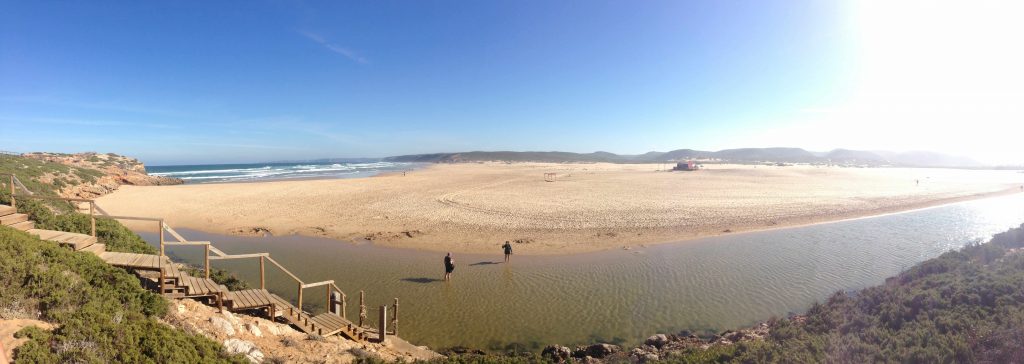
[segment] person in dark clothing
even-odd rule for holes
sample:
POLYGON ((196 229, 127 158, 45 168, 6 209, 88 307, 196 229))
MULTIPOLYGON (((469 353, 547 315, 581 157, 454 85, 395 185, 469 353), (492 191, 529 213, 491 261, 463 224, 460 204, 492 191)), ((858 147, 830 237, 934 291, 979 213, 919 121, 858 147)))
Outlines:
POLYGON ((509 241, 506 241, 504 245, 502 247, 504 251, 505 261, 507 264, 509 261, 510 256, 512 253, 512 247, 509 241))
POLYGON ((450 276, 453 271, 455 267, 454 263, 454 259, 449 251, 444 259, 444 263, 445 269, 444 280, 450 280, 450 276))

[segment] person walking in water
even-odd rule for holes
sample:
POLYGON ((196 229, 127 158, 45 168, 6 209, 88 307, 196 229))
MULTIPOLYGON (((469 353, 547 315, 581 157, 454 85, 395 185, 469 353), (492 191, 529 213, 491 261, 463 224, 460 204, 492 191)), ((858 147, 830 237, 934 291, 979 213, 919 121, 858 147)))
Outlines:
POLYGON ((450 280, 451 273, 452 273, 455 267, 454 263, 454 259, 449 251, 444 259, 444 263, 445 269, 444 280, 446 281, 450 280))
POLYGON ((509 241, 506 241, 502 247, 504 251, 505 263, 509 262, 510 255, 512 254, 512 247, 509 241))

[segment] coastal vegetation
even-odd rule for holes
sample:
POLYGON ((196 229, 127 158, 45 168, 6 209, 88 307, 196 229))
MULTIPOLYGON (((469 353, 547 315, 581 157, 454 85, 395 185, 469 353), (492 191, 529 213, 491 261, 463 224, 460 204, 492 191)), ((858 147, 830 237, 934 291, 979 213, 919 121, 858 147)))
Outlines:
POLYGON ((76 154, 54 153, 28 153, 20 155, 8 154, 0 154, 0 175, 5 175, 0 181, 0 186, 9 193, 10 188, 7 174, 13 174, 23 183, 26 188, 37 196, 46 197, 57 197, 94 198, 112 192, 122 185, 156 185, 181 184, 182 180, 156 176, 146 174, 144 165, 136 159, 111 153, 101 154, 89 152, 76 154))
MULTIPOLYGON (((90 181, 95 182, 103 173, 97 170, 70 166, 59 163, 44 161, 20 156, 8 155, 0 155, 0 174, 14 174, 31 192, 44 196, 57 196, 62 188, 66 186, 90 181)), ((9 194, 10 190, 6 175, 1 182, 5 193, 9 194)))
POLYGON ((40 319, 57 325, 52 332, 29 326, 16 334, 29 340, 15 351, 15 363, 95 362, 127 362, 150 363, 187 362, 195 363, 242 362, 242 357, 222 355, 221 345, 204 337, 177 330, 159 321, 167 312, 168 302, 163 298, 142 288, 138 279, 125 271, 108 265, 92 254, 77 253, 7 227, 0 227, 0 306, 5 319, 25 318, 40 319))

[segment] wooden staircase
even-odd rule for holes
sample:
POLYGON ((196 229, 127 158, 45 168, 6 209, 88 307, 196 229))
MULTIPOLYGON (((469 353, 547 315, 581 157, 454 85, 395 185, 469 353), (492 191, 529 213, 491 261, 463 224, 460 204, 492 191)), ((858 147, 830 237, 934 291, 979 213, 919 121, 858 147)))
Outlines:
POLYGON ((43 240, 52 241, 77 251, 92 253, 111 265, 131 270, 145 280, 151 288, 169 298, 209 298, 211 304, 234 311, 242 311, 266 309, 271 319, 279 317, 305 333, 326 336, 339 334, 359 343, 366 343, 379 336, 376 330, 359 326, 334 313, 325 313, 313 316, 301 310, 287 300, 264 289, 253 289, 234 291, 207 278, 193 277, 186 272, 180 270, 168 257, 150 254, 111 252, 106 251, 105 244, 99 243, 96 237, 84 234, 50 230, 36 229, 33 221, 29 220, 27 214, 18 213, 15 207, 0 204, 0 225, 6 226, 32 234, 43 240))
MULTIPOLYGON (((71 247, 76 251, 80 251, 89 248, 97 243, 97 238, 86 234, 74 233, 59 231, 39 229, 35 229, 35 223, 29 219, 27 214, 18 213, 15 207, 5 205, 0 205, 0 225, 6 226, 29 233, 38 237, 43 240, 53 241, 65 246, 71 247)), ((98 248, 93 248, 89 251, 94 251, 98 248)))

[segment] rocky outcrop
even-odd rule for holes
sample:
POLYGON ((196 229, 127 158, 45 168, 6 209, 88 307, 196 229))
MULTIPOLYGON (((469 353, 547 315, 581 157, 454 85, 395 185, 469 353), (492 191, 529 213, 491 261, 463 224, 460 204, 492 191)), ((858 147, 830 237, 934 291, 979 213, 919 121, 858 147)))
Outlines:
POLYGON ((134 185, 145 186, 182 184, 183 180, 172 178, 148 175, 144 165, 136 159, 118 155, 112 153, 102 154, 89 152, 72 154, 35 152, 23 154, 23 157, 51 163, 55 163, 70 167, 70 169, 48 171, 39 178, 40 182, 54 185, 58 189, 61 196, 71 198, 95 198, 113 192, 122 185, 134 185))
POLYGON ((224 341, 223 345, 224 347, 224 351, 229 354, 242 354, 251 362, 255 364, 263 363, 264 358, 264 354, 251 342, 238 339, 229 339, 224 341))
MULTIPOLYGON (((586 346, 580 346, 572 350, 565 346, 551 345, 544 348, 541 357, 556 363, 564 363, 573 361, 584 363, 647 363, 668 360, 683 353, 695 350, 704 350, 716 345, 732 345, 739 342, 765 339, 770 333, 770 324, 762 323, 752 328, 733 331, 729 330, 713 336, 701 338, 686 331, 675 334, 658 334, 648 337, 643 344, 625 351, 619 346, 602 343, 586 346)), ((795 317, 792 321, 797 322, 795 317)))
POLYGON ((375 358, 390 362, 400 361, 409 362, 432 359, 440 356, 424 347, 404 346, 393 342, 387 345, 375 344, 361 344, 336 336, 325 337, 304 334, 285 324, 247 315, 231 313, 227 311, 218 313, 216 309, 189 299, 174 300, 172 312, 165 319, 168 324, 191 333, 205 336, 223 344, 225 353, 242 354, 254 363, 271 362, 306 363, 352 363, 361 358, 375 358))
POLYGON ((587 357, 599 359, 604 358, 621 351, 622 351, 620 346, 609 344, 602 343, 593 345, 577 347, 572 353, 572 356, 576 358, 585 358, 587 357))
POLYGON ((546 358, 555 362, 564 362, 568 360, 572 355, 572 351, 568 347, 556 345, 551 345, 544 348, 542 352, 542 357, 546 358))

